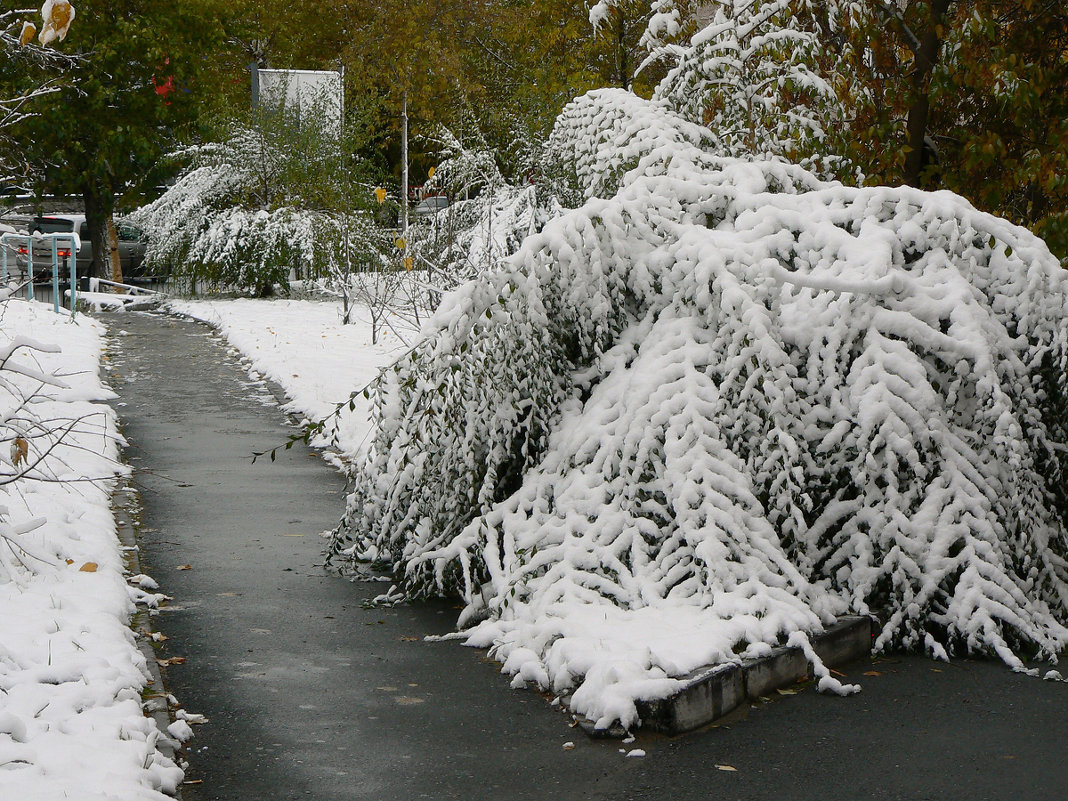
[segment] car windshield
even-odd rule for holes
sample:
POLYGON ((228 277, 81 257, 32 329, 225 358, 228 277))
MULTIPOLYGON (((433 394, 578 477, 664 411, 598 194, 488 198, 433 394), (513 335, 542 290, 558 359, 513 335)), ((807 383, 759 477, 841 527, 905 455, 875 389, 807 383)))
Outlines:
POLYGON ((36 229, 46 234, 53 233, 69 233, 74 231, 74 221, 60 218, 36 218, 34 224, 36 229))
POLYGON ((117 225, 118 238, 122 241, 131 242, 137 242, 143 239, 143 235, 141 231, 130 223, 123 222, 117 225))

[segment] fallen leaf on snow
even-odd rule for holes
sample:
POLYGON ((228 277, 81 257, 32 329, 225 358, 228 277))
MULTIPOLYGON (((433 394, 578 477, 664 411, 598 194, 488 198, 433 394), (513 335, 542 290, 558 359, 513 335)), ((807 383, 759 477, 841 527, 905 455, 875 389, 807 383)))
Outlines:
POLYGON ((98 564, 94 562, 86 562, 79 568, 79 572, 95 573, 98 569, 98 564))

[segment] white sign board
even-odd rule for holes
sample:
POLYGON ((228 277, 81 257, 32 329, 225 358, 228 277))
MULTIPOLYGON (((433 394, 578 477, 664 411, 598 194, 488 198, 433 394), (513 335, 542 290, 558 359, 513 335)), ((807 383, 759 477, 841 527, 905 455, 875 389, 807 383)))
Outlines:
POLYGON ((275 69, 256 69, 253 73, 253 103, 271 105, 281 105, 295 110, 302 121, 309 115, 316 112, 321 115, 321 124, 340 135, 344 104, 343 73, 334 71, 290 70, 275 69))

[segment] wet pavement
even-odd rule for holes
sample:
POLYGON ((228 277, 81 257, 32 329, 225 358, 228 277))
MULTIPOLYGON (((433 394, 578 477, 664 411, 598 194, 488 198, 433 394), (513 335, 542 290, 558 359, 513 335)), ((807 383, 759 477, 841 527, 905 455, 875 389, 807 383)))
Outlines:
POLYGON ((449 632, 458 610, 448 602, 369 610, 362 605, 389 585, 350 581, 322 568, 320 532, 332 528, 344 508, 344 481, 328 464, 300 445, 252 465, 251 454, 281 444, 292 431, 265 385, 250 378, 210 328, 154 313, 102 314, 112 334, 111 376, 142 500, 142 565, 173 599, 154 622, 168 638, 158 656, 187 659, 164 669, 169 689, 187 710, 209 716, 189 744, 184 801, 249 801, 391 799, 678 799, 1009 799, 1063 801, 1068 795, 1068 686, 1015 675, 997 663, 969 661, 945 665, 914 657, 866 660, 846 672, 865 687, 856 698, 823 698, 808 687, 757 706, 733 723, 674 739, 642 734, 634 744, 590 740, 535 691, 516 691, 483 652, 451 642, 424 642, 423 635, 449 632), (642 748, 647 756, 627 758, 619 749, 642 748))

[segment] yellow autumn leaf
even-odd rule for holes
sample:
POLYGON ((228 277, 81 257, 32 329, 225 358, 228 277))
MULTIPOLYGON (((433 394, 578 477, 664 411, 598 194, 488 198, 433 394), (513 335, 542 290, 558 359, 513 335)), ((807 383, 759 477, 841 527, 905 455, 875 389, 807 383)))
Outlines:
POLYGON ((177 570, 182 571, 192 570, 192 568, 191 564, 186 564, 182 565, 178 565, 177 570))
POLYGON ((713 767, 721 771, 732 772, 737 772, 737 770, 734 766, 717 764, 713 767))
POLYGON ((44 25, 40 34, 40 40, 43 45, 47 45, 57 39, 61 41, 65 39, 71 23, 74 19, 76 14, 75 10, 68 0, 47 0, 42 7, 44 25))
POLYGON ((95 573, 98 569, 98 564, 94 562, 86 562, 79 568, 79 572, 95 573))
POLYGON ((24 46, 30 43, 37 33, 37 26, 30 22, 24 22, 22 30, 19 39, 20 46, 24 46))
POLYGON ((13 442, 11 448, 11 456, 13 464, 16 467, 28 461, 28 441, 24 438, 18 435, 13 442))
POLYGON ((379 187, 374 190, 374 194, 377 201, 380 204, 384 202, 387 196, 387 190, 383 188, 379 187))

